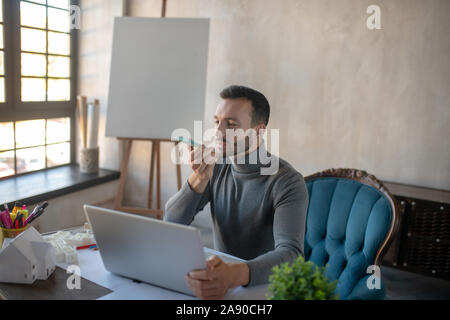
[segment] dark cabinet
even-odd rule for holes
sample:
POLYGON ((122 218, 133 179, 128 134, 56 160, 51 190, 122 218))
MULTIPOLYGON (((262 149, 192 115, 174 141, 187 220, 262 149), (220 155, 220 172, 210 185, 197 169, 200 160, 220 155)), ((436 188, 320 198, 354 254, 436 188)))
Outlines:
POLYGON ((386 182, 385 184, 398 201, 400 209, 400 228, 394 239, 383 260, 384 265, 443 279, 450 280, 450 192, 447 191, 424 188, 386 182))

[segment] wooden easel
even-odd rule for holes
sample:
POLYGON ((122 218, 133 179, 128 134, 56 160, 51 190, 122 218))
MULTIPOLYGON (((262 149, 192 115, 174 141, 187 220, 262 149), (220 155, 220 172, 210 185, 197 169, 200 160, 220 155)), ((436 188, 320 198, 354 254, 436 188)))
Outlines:
MULTIPOLYGON (((127 138, 117 138, 120 140, 125 142, 125 149, 122 160, 122 164, 119 183, 119 187, 114 204, 114 209, 143 215, 156 215, 156 218, 162 219, 163 215, 163 211, 161 208, 161 142, 170 142, 175 143, 175 147, 178 148, 178 143, 168 139, 149 139, 127 138), (122 206, 123 195, 127 178, 128 167, 128 163, 130 159, 131 151, 131 147, 133 143, 133 140, 148 141, 151 143, 152 151, 150 162, 150 169, 149 186, 147 202, 147 208, 126 207, 122 206), (155 177, 153 173, 155 168, 155 161, 156 163, 156 209, 153 209, 153 181, 155 177)), ((181 190, 181 167, 178 160, 176 165, 177 173, 177 178, 178 190, 181 190)), ((165 18, 166 14, 167 0, 162 0, 161 7, 161 18, 165 18)), ((177 154, 177 161, 178 159, 178 151, 177 154)))
MULTIPOLYGON (((150 139, 128 138, 117 138, 120 140, 125 142, 125 148, 122 160, 121 168, 121 172, 118 191, 115 199, 114 206, 115 210, 123 211, 143 215, 156 215, 156 219, 162 219, 163 215, 163 211, 161 207, 161 192, 160 188, 161 184, 161 170, 160 161, 161 157, 160 146, 160 142, 170 142, 174 143, 176 148, 178 147, 178 143, 168 139, 150 139), (149 180, 149 189, 147 203, 147 208, 130 207, 122 206, 122 203, 127 175, 129 160, 131 153, 131 149, 133 140, 147 141, 151 142, 151 150, 152 148, 151 156, 149 180), (153 183, 155 176, 154 177, 155 161, 156 163, 156 208, 153 208, 153 183)), ((178 160, 176 165, 178 190, 181 189, 181 167, 178 160)), ((178 158, 178 152, 176 152, 177 156, 178 158)))

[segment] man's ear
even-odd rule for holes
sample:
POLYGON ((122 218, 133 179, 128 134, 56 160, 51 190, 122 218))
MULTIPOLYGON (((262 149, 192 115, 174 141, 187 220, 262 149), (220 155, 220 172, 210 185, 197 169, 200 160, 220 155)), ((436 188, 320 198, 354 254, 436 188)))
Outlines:
POLYGON ((256 131, 257 136, 262 135, 260 136, 264 135, 266 129, 266 125, 262 123, 261 123, 254 127, 254 128, 256 131))

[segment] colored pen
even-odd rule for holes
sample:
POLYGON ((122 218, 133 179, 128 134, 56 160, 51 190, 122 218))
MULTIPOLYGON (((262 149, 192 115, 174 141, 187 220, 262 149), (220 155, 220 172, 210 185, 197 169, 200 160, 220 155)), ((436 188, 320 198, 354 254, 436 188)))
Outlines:
POLYGON ((96 246, 96 244, 89 244, 91 245, 79 246, 75 248, 78 250, 90 248, 95 248, 96 246))
POLYGON ((4 228, 11 229, 13 226, 9 212, 9 211, 6 210, 0 213, 0 220, 1 220, 4 227, 4 228))
POLYGON ((30 217, 34 215, 36 213, 38 213, 36 212, 42 208, 43 209, 44 209, 48 206, 48 202, 44 202, 43 204, 39 205, 38 205, 34 208, 32 212, 29 216, 30 217))
POLYGON ((38 215, 42 214, 42 212, 48 205, 48 202, 44 202, 43 204, 39 205, 36 206, 33 210, 31 214, 29 214, 28 218, 25 220, 24 225, 26 225, 28 224, 36 218, 38 217, 36 216, 40 211, 41 213, 38 215))
POLYGON ((43 210, 40 210, 33 215, 28 217, 25 222, 25 225, 29 224, 37 218, 43 213, 43 210))
POLYGON ((16 215, 16 217, 13 223, 14 228, 17 229, 22 228, 24 226, 24 222, 23 217, 24 219, 24 215, 23 213, 19 211, 16 215))
POLYGON ((18 210, 18 212, 22 212, 25 220, 28 216, 29 211, 26 209, 26 205, 23 205, 22 209, 20 210, 18 210))
POLYGON ((20 201, 16 201, 13 208, 12 215, 13 216, 15 216, 16 215, 18 210, 22 209, 23 205, 20 201))
POLYGON ((35 214, 29 217, 28 218, 25 222, 25 226, 26 225, 30 223, 36 219, 41 215, 44 213, 44 209, 46 208, 42 207, 35 213, 35 214))
POLYGON ((13 222, 10 215, 9 209, 7 204, 4 204, 4 207, 5 209, 3 217, 4 217, 3 224, 4 224, 6 228, 13 228, 13 222))

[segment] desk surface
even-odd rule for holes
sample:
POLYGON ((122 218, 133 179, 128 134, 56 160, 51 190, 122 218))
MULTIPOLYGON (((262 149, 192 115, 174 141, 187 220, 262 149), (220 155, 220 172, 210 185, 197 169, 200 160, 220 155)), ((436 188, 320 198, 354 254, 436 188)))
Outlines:
MULTIPOLYGON (((78 259, 82 278, 114 291, 99 298, 101 300, 113 300, 117 299, 130 300, 189 300, 197 298, 191 296, 148 284, 144 283, 138 283, 126 278, 108 272, 104 267, 99 251, 87 249, 78 251, 78 259)), ((264 300, 267 292, 267 284, 245 288, 243 287, 237 287, 229 290, 224 299, 227 300, 264 300)), ((215 254, 227 255, 205 247, 206 250, 215 254)), ((56 264, 63 269, 67 269, 68 264, 62 263, 56 264)))
POLYGON ((96 284, 86 279, 82 278, 80 280, 80 290, 74 289, 69 289, 67 285, 67 281, 70 274, 61 268, 57 267, 51 276, 46 280, 37 280, 32 284, 0 283, 0 300, 4 299, 9 300, 89 300, 96 299, 112 292, 111 290, 96 284))
MULTIPOLYGON (((3 289, 15 294, 6 294, 3 298, 0 289, 0 301, 2 298, 11 299, 36 299, 36 288, 40 288, 40 292, 45 292, 45 295, 40 295, 46 299, 89 299, 110 300, 192 300, 198 298, 155 286, 145 283, 139 283, 127 278, 111 273, 105 269, 99 251, 95 251, 90 249, 77 250, 78 256, 78 263, 80 270, 82 279, 81 283, 82 287, 80 292, 71 292, 67 293, 66 283, 67 279, 70 275, 65 272, 69 264, 63 263, 57 263, 57 266, 63 269, 52 275, 50 280, 42 281, 33 288, 31 294, 29 285, 8 284, 4 284, 3 289)), ((268 284, 244 288, 240 286, 229 290, 224 298, 226 300, 265 300, 268 286, 268 284)), ((204 251, 221 256, 226 261, 228 257, 244 261, 246 261, 206 247, 204 251)), ((67 229, 65 231, 79 231, 80 227, 67 229)))

